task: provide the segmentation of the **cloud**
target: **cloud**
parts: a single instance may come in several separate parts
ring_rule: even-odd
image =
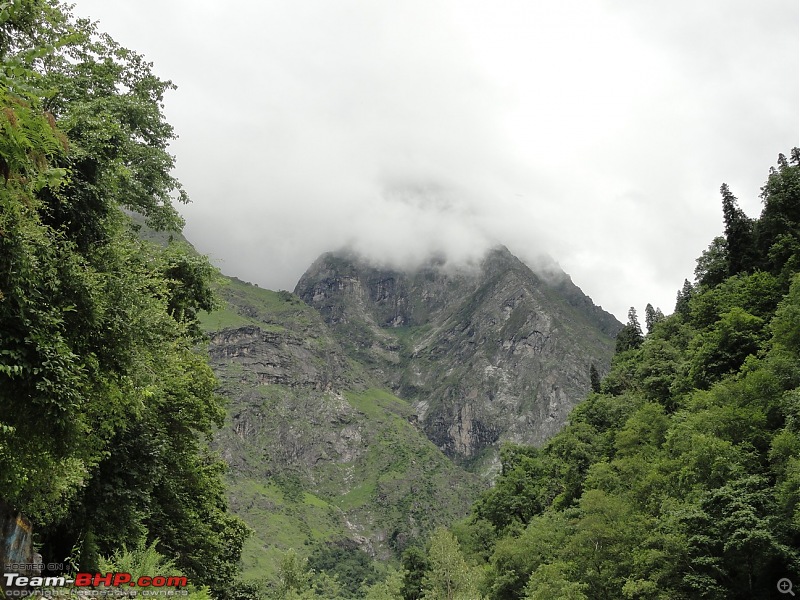
[[[492,4],[467,0],[406,0],[397,3],[309,0],[295,2],[140,0],[135,6],[91,0],[78,0],[77,12],[101,19],[101,28],[155,62],[157,73],[174,80],[180,88],[167,99],[167,117],[181,136],[174,145],[180,177],[194,200],[186,209],[187,234],[200,249],[218,259],[224,271],[269,287],[291,289],[305,268],[322,252],[348,245],[381,260],[411,265],[430,252],[444,251],[468,261],[488,246],[501,242],[526,261],[549,252],[594,300],[624,319],[628,306],[651,302],[670,312],[684,277],[691,278],[695,259],[721,229],[718,188],[726,180],[750,215],[759,213],[758,192],[775,157],[798,143],[798,6],[789,0],[634,3],[588,0],[545,3],[510,0]]]

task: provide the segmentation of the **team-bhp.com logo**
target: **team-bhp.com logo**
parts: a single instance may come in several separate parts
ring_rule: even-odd
[[[129,587],[150,588],[184,588],[188,585],[187,576],[142,576],[134,579],[130,573],[122,572],[108,573],[104,574],[100,573],[78,572],[73,579],[62,576],[45,577],[41,576],[28,576],[15,573],[4,573],[5,585],[6,589],[12,588],[19,589],[29,587],[38,587],[55,588],[72,586],[76,588],[95,587],[103,586],[113,588]]]

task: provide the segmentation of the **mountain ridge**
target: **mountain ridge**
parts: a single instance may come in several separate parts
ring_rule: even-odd
[[[209,339],[210,362],[220,382],[219,393],[229,398],[228,417],[214,444],[230,467],[228,479],[231,506],[255,531],[243,554],[246,577],[273,573],[283,550],[349,540],[371,556],[385,561],[434,529],[464,516],[472,502],[497,472],[499,449],[503,442],[541,443],[563,426],[570,410],[588,391],[590,364],[605,372],[614,347],[610,331],[622,326],[581,292],[563,272],[553,269],[539,276],[503,246],[489,253],[479,264],[454,266],[440,255],[411,273],[369,264],[353,254],[324,253],[300,279],[294,293],[265,290],[234,278],[225,278],[219,292],[224,308],[201,318]]]
[[[485,484],[447,459],[419,430],[410,404],[378,387],[366,371],[348,357],[317,313],[291,293],[266,290],[231,278],[218,291],[225,305],[221,311],[203,315],[202,323],[209,337],[209,359],[220,383],[218,392],[229,399],[226,422],[213,444],[229,466],[228,489],[231,507],[254,531],[243,552],[244,573],[248,579],[274,575],[283,551],[351,539],[363,553],[385,560],[402,551],[413,540],[427,535],[433,528],[462,517]]]
[[[489,448],[495,465],[499,441],[541,443],[565,424],[567,413],[588,391],[590,365],[605,370],[613,352],[613,336],[623,325],[591,301],[563,271],[552,269],[546,277],[538,275],[502,245],[488,252],[480,264],[453,268],[440,256],[412,271],[376,266],[352,253],[326,253],[320,256],[300,279],[294,293],[319,312],[341,344],[393,392],[413,402],[426,434],[450,457],[468,463]],[[532,368],[535,375],[516,385],[518,372]],[[555,375],[555,355],[566,368],[564,376]],[[536,416],[515,425],[518,416],[528,414],[533,406]],[[586,346],[576,353],[569,349]],[[476,370],[487,375],[476,377]]]

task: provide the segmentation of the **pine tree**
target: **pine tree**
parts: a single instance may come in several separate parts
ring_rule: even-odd
[[[648,303],[645,308],[645,322],[648,335],[650,333],[654,324],[655,314],[655,310],[651,303]]]
[[[722,201],[728,264],[728,276],[747,271],[752,268],[753,244],[753,220],[746,216],[738,205],[737,199],[731,192],[727,184],[722,184],[720,191],[722,195]]]
[[[787,287],[792,274],[800,268],[800,149],[794,148],[788,161],[784,155],[779,155],[778,170],[772,168],[766,185],[762,189],[761,197],[764,205],[761,215],[754,228],[754,239],[761,267],[782,277]]]
[[[628,312],[628,322],[619,333],[616,339],[616,352],[619,353],[640,347],[644,340],[643,332],[639,323],[637,313],[635,308],[631,307]]]
[[[682,288],[678,291],[676,299],[675,312],[684,316],[688,316],[689,312],[689,302],[694,293],[694,288],[687,278],[685,279]]]
[[[590,382],[592,391],[596,393],[600,393],[600,376],[595,365],[591,363],[590,370]]]

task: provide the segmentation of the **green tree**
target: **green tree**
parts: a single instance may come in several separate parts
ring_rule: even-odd
[[[777,308],[775,317],[770,324],[774,341],[782,347],[795,355],[800,355],[800,275],[795,275],[789,291]]]
[[[480,596],[478,589],[479,576],[475,569],[467,564],[460,550],[458,542],[454,536],[446,529],[440,527],[435,530],[432,536],[428,553],[429,568],[425,575],[423,582],[424,600],[479,600]]]
[[[631,307],[628,312],[628,322],[618,334],[616,340],[616,352],[619,353],[638,348],[643,343],[644,339],[643,333],[641,328],[635,308]]]
[[[491,554],[491,550],[497,538],[497,532],[493,524],[487,520],[479,517],[473,513],[467,518],[453,524],[450,528],[458,540],[462,551],[468,561],[486,561]]]
[[[685,279],[682,288],[677,292],[675,309],[675,313],[685,316],[688,314],[689,308],[689,302],[694,293],[694,288],[687,278]]]
[[[391,570],[383,581],[376,582],[369,586],[364,591],[364,600],[402,600],[404,597],[402,593],[404,579],[402,571]]]
[[[702,500],[699,510],[685,525],[696,533],[690,537],[690,554],[695,571],[706,576],[708,582],[714,581],[720,588],[732,591],[727,597],[743,598],[767,598],[774,597],[770,588],[780,577],[785,576],[787,562],[793,570],[800,566],[800,554],[787,544],[786,534],[777,523],[775,517],[774,496],[763,478],[751,475],[732,480],[719,488],[708,492]]]
[[[723,314],[735,308],[742,309],[755,316],[767,320],[771,318],[785,290],[781,290],[781,284],[777,278],[769,273],[758,271],[751,274],[741,274],[730,277],[715,287],[698,292],[691,299],[689,309],[689,320],[694,327],[701,330],[707,330],[713,327]]]
[[[532,518],[527,527],[518,535],[509,534],[498,540],[490,560],[486,581],[489,597],[493,599],[518,598],[523,596],[526,584],[531,576],[540,566],[548,563],[560,556],[571,532],[568,520],[563,512],[551,510]]]
[[[747,356],[756,354],[765,336],[763,320],[740,308],[734,308],[723,314],[711,330],[700,335],[695,340],[693,354],[691,359],[690,374],[696,387],[706,388],[726,374],[734,372],[742,365]]]
[[[166,574],[170,576],[184,576],[176,567],[174,562],[167,559],[156,550],[154,541],[149,547],[142,544],[130,549],[124,546],[108,558],[102,557],[99,562],[98,569],[103,573],[127,573],[131,575],[134,582],[143,576],[162,576]],[[192,587],[186,591],[190,593],[186,597],[190,600],[212,600],[208,588],[196,588]]]
[[[554,498],[553,505],[560,507],[567,507],[573,504],[582,494],[584,480],[590,466],[602,453],[602,438],[593,426],[584,422],[578,422],[564,430],[552,439],[546,448],[546,453],[555,464],[562,486],[562,492]]]
[[[753,264],[753,220],[746,216],[739,206],[737,199],[730,191],[728,185],[723,183],[720,189],[725,227],[725,235],[729,276],[744,272],[752,268]]]
[[[663,313],[660,308],[654,308],[649,302],[645,308],[646,320],[645,318],[647,333],[651,334],[656,324],[663,321],[665,319],[665,315]]]
[[[597,490],[587,490],[580,499],[579,519],[575,527],[575,533],[568,543],[568,551],[578,568],[577,581],[588,584],[589,597],[604,598],[620,597],[631,555],[641,534],[637,521],[637,514],[624,498]]]
[[[168,145],[175,137],[174,129],[163,116],[163,95],[175,87],[172,82],[159,79],[151,70],[152,65],[136,52],[122,47],[88,20],[74,19],[64,5],[52,3],[57,9],[50,13],[43,13],[38,26],[38,43],[55,49],[39,59],[42,75],[37,79],[48,91],[43,107],[53,115],[74,146],[67,163],[71,171],[71,201],[53,213],[53,219],[84,232],[85,243],[92,243],[93,225],[73,222],[75,215],[90,209],[109,211],[121,206],[146,215],[149,225],[156,229],[178,231],[184,223],[174,207],[175,202],[187,202],[188,198],[179,181],[171,173],[176,160],[168,151]],[[68,39],[70,43],[58,44],[61,39]]]
[[[64,186],[67,172],[52,165],[67,151],[67,142],[41,110],[35,99],[22,99],[0,86],[0,154],[4,159],[5,182],[0,191],[0,380],[0,484],[8,501],[51,519],[61,516],[57,507],[64,499],[73,497],[91,468],[98,460],[96,443],[84,436],[90,421],[85,413],[97,408],[98,392],[85,359],[74,352],[71,333],[65,325],[78,302],[84,302],[97,287],[85,273],[81,259],[70,252],[61,234],[41,224],[41,212],[45,209],[37,195],[46,187],[58,193]],[[68,419],[70,409],[84,408],[79,415]]]
[[[666,340],[653,337],[650,337],[642,347],[634,373],[640,384],[640,389],[647,398],[661,403],[669,409],[675,409],[675,390],[684,364],[679,350]]]
[[[783,280],[788,282],[792,274],[800,270],[800,194],[800,148],[792,148],[789,161],[781,153],[778,160],[778,169],[771,169],[768,179],[762,190],[761,197],[764,205],[759,219],[755,226],[756,243],[763,267],[776,275],[780,274]]]
[[[491,523],[499,533],[515,524],[526,524],[535,515],[543,512],[564,489],[555,462],[545,453],[535,448],[528,448],[506,444],[501,449],[501,459],[502,471],[494,487],[485,493],[475,505],[475,512],[478,518],[484,519]]]
[[[696,261],[695,276],[696,283],[700,286],[712,287],[719,284],[728,276],[729,268],[729,261],[727,249],[727,242],[725,238],[721,236],[716,236],[709,246]]]
[[[197,344],[196,310],[211,307],[210,278],[214,271],[207,261],[176,246],[160,249],[135,239],[121,205],[142,211],[154,226],[179,228],[181,221],[171,202],[186,199],[170,172],[174,162],[165,147],[174,134],[161,113],[161,95],[171,84],[159,81],[141,57],[117,45],[87,22],[72,20],[67,10],[55,1],[24,0],[0,4],[0,35],[3,39],[0,94],[0,167],[4,181],[0,186],[0,480],[5,498],[34,519],[46,559],[60,561],[77,543],[87,568],[127,543],[161,538],[157,548],[199,583],[212,585],[218,594],[234,576],[246,528],[226,511],[219,460],[207,451],[208,439],[224,415],[210,369]]]
[[[598,371],[593,362],[590,366],[589,374],[591,390],[596,393],[600,392],[601,379]]]
[[[569,579],[568,572],[572,569],[566,562],[556,562],[549,564],[542,564],[531,576],[525,590],[524,600],[587,600],[586,592],[589,586]]]
[[[329,542],[315,548],[308,560],[309,567],[316,572],[325,572],[332,576],[336,576],[344,589],[342,597],[350,597],[363,587],[368,586],[377,581],[378,575],[371,559],[354,541],[345,539]]]
[[[421,549],[415,546],[411,546],[405,550],[401,558],[403,572],[402,597],[406,600],[419,600],[423,594],[423,581],[429,566],[427,554]]]
[[[313,598],[312,584],[314,573],[308,566],[308,560],[299,556],[294,549],[289,549],[283,555],[279,564],[278,573],[279,584],[278,589],[278,598],[282,600]]]
[[[620,429],[615,437],[615,446],[618,457],[630,456],[634,455],[646,458],[653,458],[665,440],[665,436],[668,425],[668,420],[661,405],[652,403],[645,403],[627,420],[624,426]]]

